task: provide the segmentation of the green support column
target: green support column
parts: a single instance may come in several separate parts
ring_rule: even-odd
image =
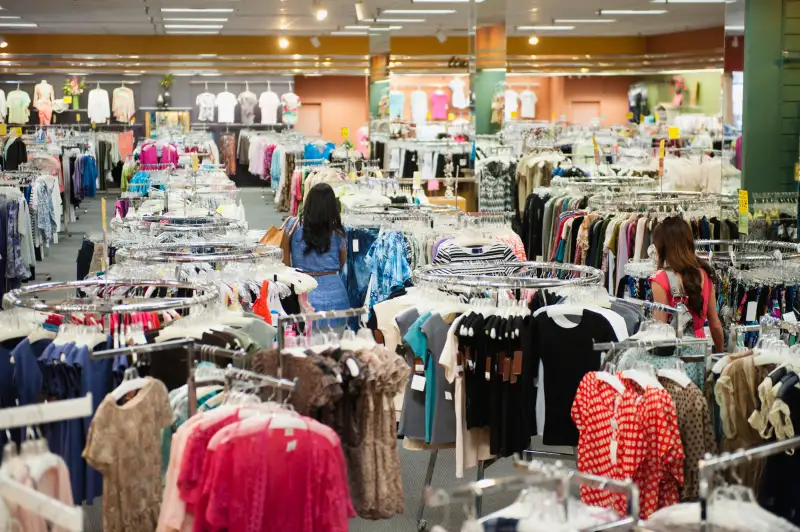
[[[497,84],[504,81],[506,72],[503,70],[484,70],[479,72],[474,76],[475,106],[475,124],[476,134],[493,134],[500,130],[500,125],[491,122],[492,107],[492,103]]]
[[[800,53],[800,0],[749,0],[746,4],[744,92],[743,115],[743,187],[751,192],[794,190],[793,170],[798,154],[798,124],[800,120],[800,84],[787,84],[787,65],[782,65],[782,52],[784,48],[791,52],[793,47]]]

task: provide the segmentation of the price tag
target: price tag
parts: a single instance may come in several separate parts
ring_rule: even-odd
[[[670,126],[668,129],[668,138],[671,140],[675,140],[680,138],[680,129],[677,127]]]
[[[448,121],[452,121],[455,120],[455,114],[453,113],[448,113],[447,117]]]
[[[630,112],[629,112],[627,114],[626,112],[626,117],[629,121],[634,119],[634,113]]]
[[[424,391],[425,387],[425,383],[426,381],[424,376],[420,375],[414,375],[412,379],[411,388],[413,390],[420,391]]]
[[[191,156],[191,160],[192,166],[193,171],[198,171],[199,169],[199,159],[196,152],[195,154],[194,151]]]
[[[658,173],[659,177],[663,177],[664,173],[664,169],[665,147],[665,141],[666,140],[662,139],[659,144],[659,152]]]
[[[421,189],[421,172],[417,171],[413,173],[412,187],[415,191]]]
[[[749,212],[749,200],[748,191],[740,189],[738,192],[739,214],[745,214]]]
[[[4,124],[0,124],[0,135],[2,135],[4,136],[8,134],[8,130],[7,125],[3,123]]]
[[[357,238],[353,240],[352,245],[352,250],[354,253],[358,253],[359,251],[359,241]]]
[[[73,99],[73,97],[68,95],[63,97],[63,102],[67,104],[71,104]]]
[[[517,115],[518,115],[517,111],[512,111],[510,114],[511,119],[517,119]]]
[[[76,121],[80,123],[81,117],[80,113],[77,113],[76,116]]]
[[[757,303],[756,301],[751,301],[747,303],[745,318],[745,321],[749,322],[756,321]]]
[[[20,127],[12,127],[10,131],[18,136],[22,136],[22,128]]]
[[[447,391],[445,391],[445,399],[451,401],[453,400],[453,397],[451,392]]]
[[[431,112],[428,112],[426,115],[426,120],[430,121],[432,118]]]
[[[655,113],[654,115],[656,123],[657,122],[659,122],[660,117],[659,113]]]
[[[598,165],[600,164],[600,156],[599,147],[597,143],[596,139],[594,135],[592,135],[592,140],[594,155],[595,164]]]
[[[136,123],[136,119],[135,117],[131,117],[130,122],[131,126],[132,125]]]
[[[51,119],[51,123],[54,124],[57,122],[57,114],[53,114]]]
[[[345,127],[342,127],[341,130],[341,137],[344,139],[348,139],[349,137],[349,128]]]
[[[748,192],[745,190],[739,190],[739,209],[738,232],[741,234],[749,234],[749,207]]]
[[[91,126],[91,127],[94,131],[96,128],[96,122],[92,121]]]
[[[794,176],[794,181],[800,181],[800,163],[795,163]]]

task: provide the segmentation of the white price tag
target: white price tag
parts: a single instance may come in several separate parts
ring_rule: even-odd
[[[350,358],[346,360],[346,364],[349,371],[352,377],[358,377],[360,373],[359,369],[355,361],[351,358]]]
[[[757,302],[753,301],[747,303],[745,318],[745,321],[750,322],[756,320]]]
[[[293,440],[287,443],[286,452],[290,452],[296,449],[297,445],[297,440]]]
[[[352,246],[352,250],[354,253],[358,253],[359,251],[359,241],[357,238],[353,240]]]
[[[424,365],[422,364],[416,364],[415,367],[415,372],[424,372]]]
[[[424,376],[420,375],[415,375],[412,379],[411,388],[413,390],[420,391],[424,391],[425,387],[426,380]]]
[[[793,310],[788,312],[783,315],[783,317],[784,321],[788,322],[795,323],[797,322],[797,318]]]
[[[445,396],[446,400],[448,400],[452,401],[453,399],[452,393],[448,391],[445,391]]]

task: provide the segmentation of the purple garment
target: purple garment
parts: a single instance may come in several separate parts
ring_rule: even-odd
[[[262,175],[262,179],[269,180],[271,176],[272,158],[273,153],[276,147],[275,145],[269,145],[265,148],[264,163],[264,168],[265,172],[263,177]]]
[[[450,240],[452,240],[452,237],[448,237],[440,239],[439,240],[435,242],[433,249],[432,256],[432,261],[436,262],[435,261],[438,251],[438,250],[442,244]]]

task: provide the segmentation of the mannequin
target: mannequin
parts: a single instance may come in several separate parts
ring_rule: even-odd
[[[40,125],[49,125],[52,117],[54,94],[54,88],[46,80],[42,80],[40,84],[35,85],[33,102],[34,108],[37,109],[39,117]]]

